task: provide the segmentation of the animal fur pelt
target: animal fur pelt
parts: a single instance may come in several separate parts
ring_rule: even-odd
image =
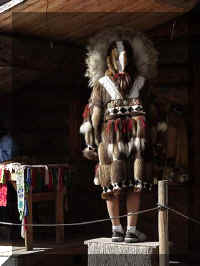
[[[92,130],[92,126],[90,122],[88,121],[87,121],[83,123],[80,128],[80,132],[81,134],[85,134]]]
[[[86,158],[90,160],[98,160],[98,155],[96,151],[88,149],[90,148],[88,147],[86,147],[83,151],[83,156]]]
[[[98,34],[90,39],[88,47],[87,46],[88,51],[86,61],[87,66],[87,70],[85,76],[89,78],[89,86],[94,87],[99,79],[104,75],[107,68],[107,55],[108,49],[110,45],[113,41],[123,40],[127,40],[131,45],[138,75],[140,75],[148,79],[151,79],[155,77],[157,73],[157,69],[158,53],[155,49],[152,43],[146,36],[141,33],[137,33],[131,29],[126,29],[123,27],[117,27],[113,29],[109,29]]]

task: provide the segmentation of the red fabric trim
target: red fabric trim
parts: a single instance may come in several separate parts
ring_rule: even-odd
[[[84,119],[87,119],[89,116],[90,111],[89,104],[87,104],[84,109],[84,111],[82,115]]]
[[[124,77],[125,75],[125,73],[123,71],[122,73],[118,73],[114,75],[114,79],[118,79],[120,77]]]
[[[99,164],[96,164],[95,169],[95,175],[96,175],[99,168]]]
[[[109,134],[111,128],[112,120],[109,120],[107,124],[106,133]]]
[[[127,130],[127,120],[122,120],[122,128],[123,134],[126,134]]]
[[[146,127],[146,123],[144,118],[142,117],[137,118],[139,119],[141,128],[145,128]]]
[[[118,120],[115,120],[115,131],[116,133],[119,129],[119,127],[120,119],[116,119]]]
[[[127,130],[128,132],[132,132],[133,126],[133,121],[130,117],[127,122]]]

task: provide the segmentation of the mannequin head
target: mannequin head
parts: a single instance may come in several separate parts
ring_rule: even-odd
[[[107,68],[108,66],[107,74],[112,76],[112,77],[119,87],[121,91],[125,92],[131,86],[132,82],[133,75],[135,71],[134,70],[133,61],[132,50],[130,44],[126,41],[115,41],[113,42],[112,42],[108,50],[107,59]]]

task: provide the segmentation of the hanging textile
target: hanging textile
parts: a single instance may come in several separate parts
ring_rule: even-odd
[[[7,185],[6,183],[9,178],[9,174],[7,170],[6,170],[4,166],[3,165],[0,169],[0,207],[6,207],[7,205]]]
[[[16,173],[16,177],[17,193],[18,208],[20,219],[22,222],[22,218],[24,217],[24,207],[25,203],[24,202],[25,190],[24,177],[25,171],[24,167],[21,167],[17,169]]]
[[[5,184],[0,184],[0,207],[6,207],[7,205],[7,185]]]

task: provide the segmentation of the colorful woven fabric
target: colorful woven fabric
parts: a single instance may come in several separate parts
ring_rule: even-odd
[[[6,207],[7,205],[7,185],[5,184],[0,184],[0,207]]]
[[[24,181],[25,169],[23,167],[19,168],[16,172],[16,178],[17,192],[18,208],[18,209],[21,222],[24,216],[24,208],[25,204],[24,200],[25,192],[25,183]]]

